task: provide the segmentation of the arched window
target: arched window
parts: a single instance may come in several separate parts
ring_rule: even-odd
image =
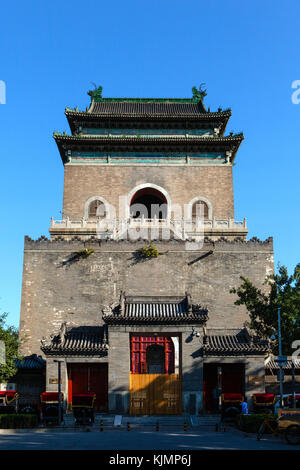
[[[197,217],[199,217],[205,219],[205,220],[209,219],[209,208],[206,202],[202,201],[203,200],[197,200],[192,206],[192,217],[193,219]]]
[[[105,199],[100,196],[93,196],[86,200],[84,208],[84,219],[100,220],[104,218],[109,219],[113,216],[111,207]]]
[[[91,219],[96,219],[105,218],[106,216],[106,209],[104,203],[98,199],[94,199],[96,200],[91,201],[88,207],[88,218]]]

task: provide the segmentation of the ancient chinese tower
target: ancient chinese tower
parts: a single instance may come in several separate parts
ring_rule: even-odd
[[[273,247],[271,238],[263,242],[255,238],[247,242],[247,220],[235,221],[232,169],[243,135],[226,134],[226,127],[232,110],[211,111],[204,106],[205,90],[194,88],[192,98],[161,99],[135,98],[104,98],[100,87],[90,92],[91,104],[85,111],[66,108],[65,113],[72,133],[53,133],[64,167],[63,220],[51,220],[50,238],[42,237],[35,241],[25,236],[20,337],[24,339],[22,349],[23,355],[42,354],[47,362],[46,387],[49,391],[57,389],[57,367],[53,360],[62,359],[63,390],[67,406],[71,406],[73,392],[95,391],[97,409],[130,414],[194,414],[215,409],[215,390],[230,393],[238,392],[250,397],[254,391],[264,391],[264,363],[269,343],[252,335],[245,326],[247,312],[242,307],[234,305],[235,298],[230,289],[240,284],[240,276],[244,275],[260,286],[273,270]]]

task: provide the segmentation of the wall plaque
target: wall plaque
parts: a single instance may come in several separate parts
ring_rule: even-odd
[[[262,385],[263,385],[263,377],[254,375],[249,375],[248,378],[248,384],[253,386]]]
[[[49,384],[58,384],[58,378],[49,378]],[[62,378],[61,380],[61,385],[62,383]]]

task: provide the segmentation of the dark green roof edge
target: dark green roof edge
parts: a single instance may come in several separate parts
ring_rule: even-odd
[[[197,103],[201,101],[200,99],[190,98],[125,98],[120,97],[118,98],[94,98],[95,103],[96,102],[152,102],[167,103],[165,102],[174,103]]]
[[[230,117],[232,113],[232,109],[230,108],[223,109],[219,108],[219,110],[214,112],[212,111],[207,111],[194,116],[202,119],[206,119],[217,117],[225,117],[229,116]],[[105,117],[109,115],[109,113],[93,113],[89,112],[89,108],[86,109],[86,111],[80,111],[76,106],[75,108],[65,107],[65,115],[73,115],[77,116],[79,115],[83,115],[87,117],[92,117],[103,116]],[[192,115],[180,115],[179,118],[185,119],[195,117]],[[161,115],[153,115],[159,118],[166,115]],[[111,113],[112,116],[115,113]],[[123,112],[119,114],[124,114]],[[136,116],[133,114],[134,118]],[[172,116],[167,116],[170,117]]]
[[[183,141],[188,142],[193,140],[201,142],[213,141],[217,142],[223,140],[229,140],[244,139],[244,135],[243,132],[227,135],[207,137],[202,137],[190,136],[192,137],[178,136],[175,137],[171,136],[165,136],[161,138],[153,137],[139,137],[132,135],[122,137],[116,136],[97,135],[79,134],[74,134],[70,135],[65,132],[61,133],[57,131],[54,131],[53,134],[54,139],[58,139],[63,138],[70,140],[70,139],[77,140],[83,140],[87,142],[94,140],[118,141],[127,140],[148,141],[155,140],[159,142],[164,140],[168,141],[172,141],[172,137],[174,141]]]

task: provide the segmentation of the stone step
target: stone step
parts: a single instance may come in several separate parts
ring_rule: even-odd
[[[174,430],[183,431],[194,429],[202,429],[207,432],[222,431],[224,427],[220,419],[220,415],[212,415],[192,416],[188,415],[178,416],[136,416],[122,415],[122,420],[119,429],[127,429],[127,423],[130,423],[130,430],[149,429],[155,429],[158,422],[160,431],[165,431],[173,427]],[[108,429],[117,429],[114,425],[115,415],[101,414],[96,413],[94,417],[94,423],[87,426],[93,430],[101,430],[101,420],[103,423],[103,430]],[[80,428],[80,425],[76,425],[74,416],[72,412],[69,412],[64,415],[64,422],[62,423],[62,427],[69,428]]]
[[[122,415],[122,426],[127,426],[128,421],[131,426],[138,425],[150,425],[155,426],[157,422],[161,426],[184,426],[184,422],[189,426],[195,427],[202,426],[214,426],[221,423],[220,415],[215,415],[193,416],[188,415],[182,416],[136,416]],[[96,413],[94,419],[94,426],[99,427],[102,420],[104,426],[114,426],[115,415],[103,415]],[[75,426],[75,419],[72,413],[67,413],[64,417],[64,426]]]
[[[188,426],[191,425],[190,416],[134,416],[122,415],[122,426],[127,426],[128,421],[131,426],[144,425],[150,425],[155,426],[158,421],[160,426],[182,426],[183,428],[185,422]],[[114,426],[115,415],[100,415],[96,414],[94,418],[94,426],[100,427],[100,423],[103,422],[103,426]],[[67,425],[75,425],[75,419],[72,413],[69,413],[64,416],[64,423],[67,427]]]

